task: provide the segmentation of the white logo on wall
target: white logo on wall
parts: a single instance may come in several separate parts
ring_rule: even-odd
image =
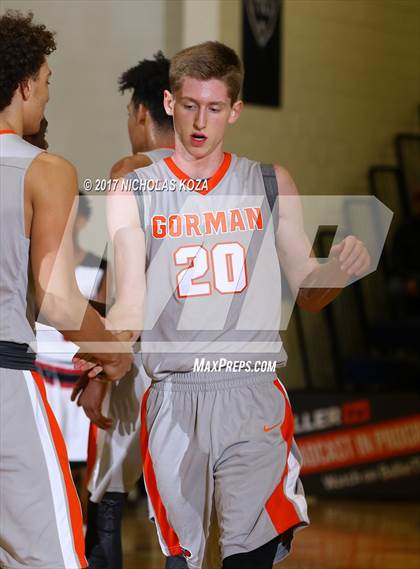
[[[247,15],[249,23],[255,39],[260,48],[264,48],[270,40],[274,32],[279,14],[280,2],[279,0],[245,0]]]

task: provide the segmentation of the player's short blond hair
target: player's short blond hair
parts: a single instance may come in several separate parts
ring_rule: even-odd
[[[232,104],[238,100],[242,84],[244,72],[240,59],[234,50],[219,42],[213,41],[209,41],[185,49],[181,51],[172,58],[170,68],[170,81],[171,91],[174,93],[179,90],[185,77],[190,77],[201,80],[219,79],[226,84],[229,96]]]

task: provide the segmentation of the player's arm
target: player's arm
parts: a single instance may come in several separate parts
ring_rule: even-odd
[[[116,162],[111,169],[110,178],[114,180],[123,177],[136,169],[141,168],[148,166],[152,163],[150,159],[146,156],[141,154],[137,154],[125,157]]]
[[[123,177],[138,168],[149,166],[152,162],[147,156],[139,154],[125,157],[115,163],[111,169],[110,176],[111,179],[116,180]],[[107,283],[112,282],[112,270],[108,264],[104,272],[96,297],[93,299],[89,299],[92,305],[101,315],[105,314],[107,295]]]
[[[115,293],[115,302],[108,313],[107,318],[112,329],[119,331],[130,331],[130,336],[133,341],[137,339],[143,327],[143,311],[146,281],[145,274],[145,237],[141,225],[136,198],[131,191],[124,191],[124,180],[120,179],[114,191],[107,194],[106,209],[109,235],[113,244],[114,258]]]
[[[279,194],[278,207],[279,220],[276,240],[278,253],[282,268],[284,269],[290,286],[299,306],[313,312],[318,311],[336,298],[351,276],[360,276],[368,269],[370,262],[370,257],[364,244],[353,236],[346,237],[343,241],[331,248],[330,259],[327,263],[320,265],[316,259],[310,256],[311,245],[304,229],[302,206],[297,187],[288,172],[280,166],[275,166],[276,176]],[[329,286],[334,281],[334,287]]]
[[[126,202],[121,202],[121,198],[114,201],[111,206],[111,202],[107,201],[108,219],[109,230],[112,239],[122,227],[125,214],[133,215],[133,211],[137,213],[137,205],[132,195]],[[113,181],[125,176],[138,168],[144,168],[152,163],[149,157],[142,154],[134,154],[122,158],[111,167],[110,177]],[[119,287],[120,293],[118,306],[114,307],[111,314],[115,318],[118,310],[124,311],[121,302],[125,303],[121,295],[126,291],[122,283]],[[133,231],[135,227],[139,228],[141,226],[137,214],[129,222]],[[117,239],[114,246],[118,246],[119,240]],[[119,186],[117,192],[121,193]],[[120,273],[120,283],[122,277]],[[110,278],[106,280],[110,283]],[[142,242],[144,238],[140,238]],[[130,210],[131,206],[133,210]]]
[[[78,344],[102,365],[109,379],[118,379],[131,368],[132,356],[128,353],[114,353],[123,349],[123,345],[116,344],[111,333],[106,330],[97,312],[90,306],[79,291],[75,276],[72,232],[77,209],[77,177],[74,167],[64,159],[50,154],[41,154],[34,161],[28,171],[25,182],[25,194],[32,210],[32,217],[30,230],[31,248],[31,264],[37,303],[46,318],[53,326],[62,331],[66,338]],[[107,347],[108,342],[113,342],[113,354]]]

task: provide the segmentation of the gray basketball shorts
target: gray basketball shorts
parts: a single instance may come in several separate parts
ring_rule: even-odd
[[[113,419],[113,426],[108,430],[97,429],[92,423],[90,427],[88,450],[88,489],[91,494],[91,501],[98,503],[106,492],[115,492],[128,493],[134,488],[142,473],[141,456],[139,440],[140,436],[140,402],[151,381],[143,367],[140,353],[134,353],[134,363],[130,371],[119,381],[111,384],[103,404],[103,414]]]
[[[148,494],[153,506],[160,545],[165,555],[185,555],[190,569],[219,569],[218,561],[208,561],[251,551],[289,530],[293,531],[308,524],[307,507],[299,476],[301,457],[293,437],[293,416],[286,391],[281,382],[271,374],[245,374],[247,375],[190,373],[172,375],[169,380],[153,383],[143,398],[142,409],[141,442],[143,461],[143,473]],[[286,556],[290,548],[280,541],[276,561]],[[217,555],[212,544],[214,529],[219,534]]]
[[[82,513],[70,471],[64,439],[46,398],[44,380],[36,372],[0,368],[0,564],[1,568],[62,569],[75,569],[87,567],[84,551],[84,543]]]

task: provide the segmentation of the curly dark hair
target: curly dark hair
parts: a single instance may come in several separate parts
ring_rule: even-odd
[[[141,102],[148,109],[153,119],[157,126],[163,129],[173,129],[173,124],[172,117],[168,116],[164,110],[163,101],[163,93],[165,89],[169,90],[169,72],[170,62],[161,51],[154,55],[154,60],[149,60],[145,59],[141,61],[135,66],[124,72],[119,79],[119,90],[122,94],[127,90],[132,90],[132,101],[136,110]]]
[[[46,57],[56,49],[56,45],[54,37],[55,33],[46,29],[45,25],[33,23],[33,13],[29,12],[25,15],[18,11],[8,9],[0,18],[0,111],[9,106],[16,90],[21,82],[31,77],[36,76]]]

